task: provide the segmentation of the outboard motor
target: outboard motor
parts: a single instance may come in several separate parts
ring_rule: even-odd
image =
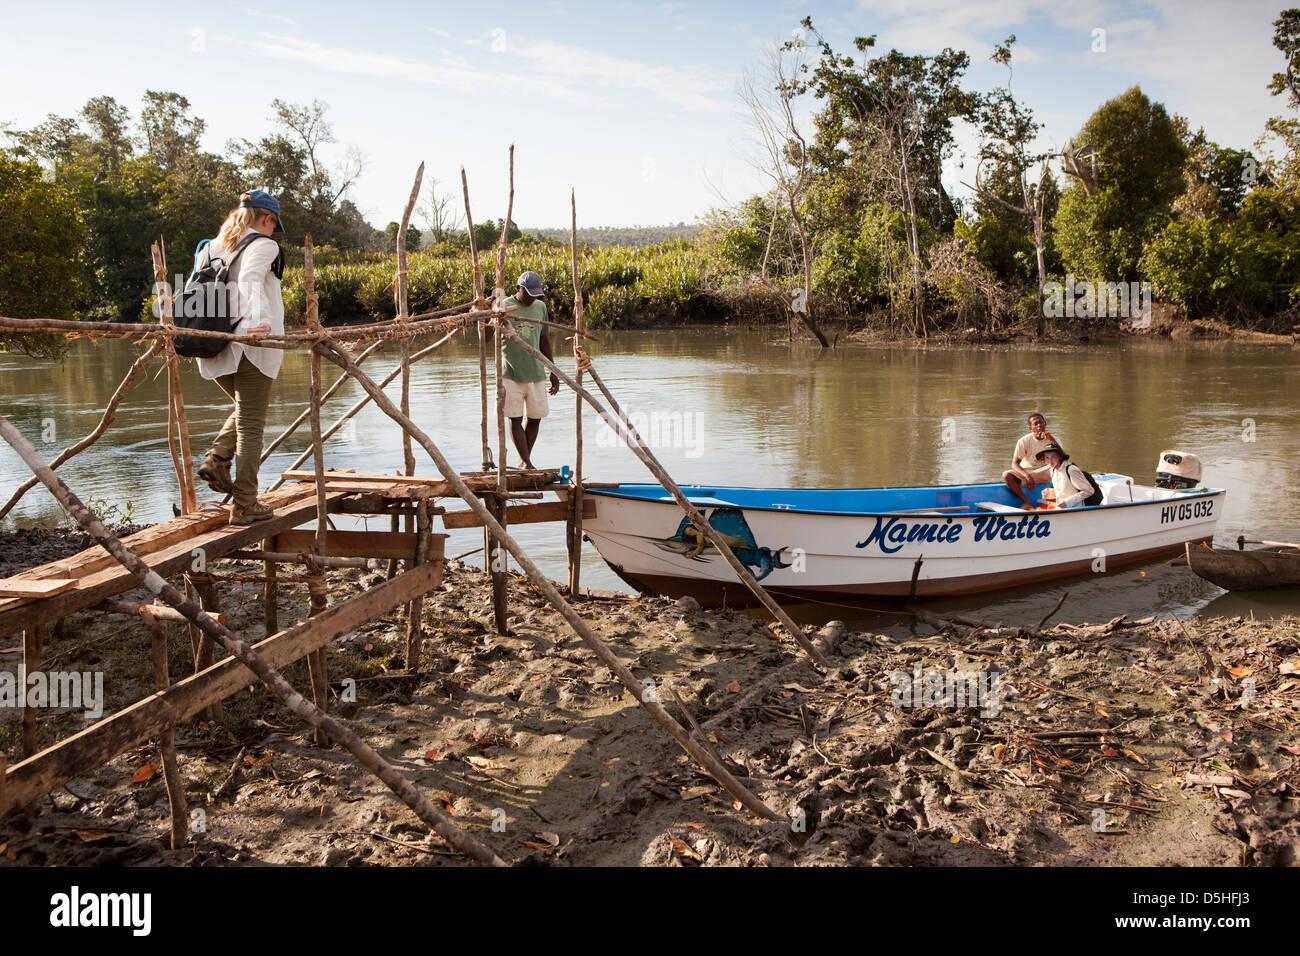
[[[1156,487],[1177,490],[1184,490],[1194,488],[1200,483],[1202,476],[1202,468],[1198,457],[1192,454],[1178,451],[1168,450],[1160,454],[1157,467]]]

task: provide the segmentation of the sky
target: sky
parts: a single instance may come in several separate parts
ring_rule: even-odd
[[[738,87],[747,71],[760,70],[767,49],[799,36],[799,21],[807,15],[838,52],[851,52],[853,36],[877,34],[879,47],[930,55],[949,45],[969,53],[968,87],[982,91],[1007,82],[1006,69],[988,62],[995,44],[1016,33],[1013,90],[1044,124],[1042,144],[1063,146],[1098,105],[1135,84],[1226,147],[1249,148],[1283,104],[1265,88],[1283,60],[1270,41],[1283,1],[1107,0],[763,0],[744,2],[534,0],[528,3],[262,2],[203,3],[0,1],[0,121],[28,128],[51,114],[74,115],[91,96],[110,94],[137,114],[145,89],[179,91],[207,123],[204,148],[222,154],[229,139],[257,139],[272,130],[270,101],[325,102],[337,141],[327,154],[340,163],[349,145],[359,147],[366,165],[351,197],[377,227],[399,217],[418,165],[459,196],[459,169],[467,169],[476,221],[505,214],[507,147],[516,144],[515,221],[527,228],[569,224],[569,190],[575,189],[580,226],[627,226],[693,222],[713,207],[737,202],[763,188]],[[963,130],[944,179],[958,195],[974,170],[961,156],[978,148],[972,130]]]

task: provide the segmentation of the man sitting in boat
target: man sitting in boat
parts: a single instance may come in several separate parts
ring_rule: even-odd
[[[1102,492],[1095,486],[1086,472],[1078,466],[1069,462],[1069,456],[1057,443],[1053,442],[1035,456],[1037,461],[1046,463],[1050,475],[1057,509],[1100,504],[1103,498]]]
[[[1036,484],[1051,480],[1049,470],[1041,464],[1040,452],[1050,445],[1056,444],[1056,440],[1046,429],[1046,420],[1042,414],[1035,412],[1028,417],[1030,432],[1017,441],[1013,454],[1011,470],[1003,472],[1002,478],[1011,492],[1022,501],[1025,510],[1034,510],[1035,506],[1024,492],[1033,490]]]

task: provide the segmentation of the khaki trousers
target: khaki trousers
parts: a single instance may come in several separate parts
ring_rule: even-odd
[[[216,383],[235,403],[234,409],[213,441],[210,452],[224,459],[235,458],[234,483],[234,501],[242,508],[257,502],[258,478],[266,417],[273,379],[263,374],[244,354],[235,373],[215,378]]]

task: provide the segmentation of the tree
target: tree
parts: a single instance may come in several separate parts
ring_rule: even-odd
[[[1173,213],[1183,218],[1198,217],[1226,220],[1234,217],[1240,208],[1248,190],[1258,184],[1267,184],[1269,179],[1266,173],[1261,172],[1260,163],[1250,151],[1224,148],[1206,138],[1204,129],[1185,137],[1188,153],[1184,171],[1184,192],[1173,204]]]
[[[200,151],[200,140],[207,126],[203,120],[191,115],[189,100],[176,92],[161,92],[149,90],[144,94],[142,111],[139,122],[143,148],[163,170],[170,170],[178,166],[185,157]]]
[[[400,226],[396,221],[391,221],[385,229],[385,250],[390,251],[395,251],[397,247],[397,242]],[[408,224],[406,239],[406,248],[408,252],[418,250],[421,242],[421,230]]]
[[[81,116],[90,129],[93,142],[92,150],[105,176],[111,176],[116,174],[122,162],[133,155],[133,146],[129,132],[130,111],[110,96],[99,96],[88,100],[81,112]]]
[[[1076,183],[1064,196],[1053,224],[1055,241],[1066,269],[1085,278],[1108,281],[1128,281],[1138,278],[1138,262],[1144,244],[1168,222],[1174,199],[1184,190],[1183,171],[1188,151],[1177,123],[1159,103],[1152,103],[1137,86],[1099,106],[1073,140],[1094,147],[1100,158],[1099,186],[1090,196],[1084,183]]]
[[[43,161],[57,180],[66,165],[71,162],[85,145],[86,137],[79,129],[78,121],[72,117],[61,117],[55,114],[48,114],[46,121],[30,130],[6,133],[14,142],[14,151],[17,156]]]
[[[978,112],[980,130],[984,140],[980,153],[980,173],[987,161],[1019,187],[1019,196],[1014,203],[981,182],[981,175],[977,173],[976,188],[981,200],[991,201],[1022,217],[1033,238],[1037,270],[1038,298],[1036,333],[1041,339],[1044,333],[1044,301],[1047,271],[1045,223],[1050,220],[1047,202],[1051,180],[1047,164],[1050,153],[1031,153],[1030,148],[1041,126],[1034,120],[1032,111],[1018,103],[1011,91],[1011,51],[1016,39],[1014,34],[996,48],[991,60],[1008,68],[1007,86],[998,88],[981,100]],[[1035,164],[1039,166],[1037,182],[1030,184],[1028,169]]]
[[[307,106],[289,103],[277,98],[272,101],[272,120],[277,129],[257,142],[242,140],[228,142],[228,150],[239,156],[249,180],[275,195],[295,237],[311,233],[318,244],[348,245],[353,226],[341,214],[343,201],[361,173],[364,164],[358,149],[350,146],[344,160],[331,168],[324,158],[324,147],[336,142],[332,127],[325,118],[329,106],[318,100]]]
[[[797,91],[810,90],[828,105],[816,119],[818,129],[813,156],[826,169],[847,164],[856,168],[867,180],[855,186],[862,210],[883,190],[885,198],[902,211],[911,262],[911,292],[914,329],[918,336],[928,335],[924,310],[923,222],[934,232],[950,231],[957,213],[940,180],[941,164],[953,148],[953,120],[972,117],[977,100],[959,86],[970,59],[965,53],[948,48],[933,57],[906,55],[895,50],[865,60],[860,67],[851,56],[838,56],[814,28],[809,17],[802,24],[816,38],[821,56],[809,80],[797,83]],[[854,46],[863,56],[876,45],[876,36],[855,38]]]
[[[1269,87],[1273,95],[1282,96],[1285,107],[1293,111],[1300,110],[1300,8],[1291,8],[1283,11],[1274,24],[1275,31],[1273,44],[1285,57],[1284,71],[1273,75]],[[1280,116],[1270,118],[1266,123],[1266,131],[1259,144],[1260,149],[1269,136],[1279,139],[1284,149],[1283,157],[1267,159],[1265,168],[1279,186],[1289,192],[1300,194],[1300,118]]]
[[[794,116],[792,103],[799,90],[787,71],[783,54],[795,49],[794,43],[788,43],[779,51],[771,51],[767,63],[766,89],[761,89],[752,76],[747,76],[740,94],[750,112],[751,126],[757,141],[757,167],[771,181],[773,194],[788,216],[777,216],[778,202],[773,202],[773,210],[760,271],[760,281],[774,289],[768,277],[768,268],[774,247],[781,240],[791,247],[796,268],[792,271],[799,284],[802,295],[792,300],[780,295],[783,304],[789,303],[792,314],[797,315],[825,349],[829,347],[828,340],[813,318],[812,301],[813,244],[810,234],[806,207],[812,176],[808,144]],[[780,218],[788,228],[779,237],[775,228]]]
[[[462,220],[462,215],[453,195],[449,192],[441,192],[439,179],[430,177],[425,195],[418,204],[417,210],[425,222],[430,239],[433,243],[443,243],[450,233],[459,230]]]
[[[474,235],[476,247],[481,251],[494,249],[499,243],[502,230],[502,222],[489,219],[474,224]],[[512,218],[507,236],[507,245],[521,238],[523,234]],[[395,249],[395,238],[390,247]]]
[[[18,318],[76,319],[80,292],[81,253],[86,234],[73,196],[67,188],[45,180],[39,165],[0,153],[0,314]],[[22,334],[0,333],[0,351],[20,351],[37,357],[57,357],[67,349],[63,337],[52,334]]]

